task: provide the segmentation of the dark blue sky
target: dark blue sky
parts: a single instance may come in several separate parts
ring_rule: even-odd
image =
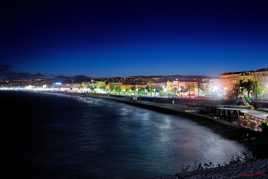
[[[28,72],[37,72],[53,74],[84,74],[98,76],[169,74],[199,74],[214,75],[226,71],[236,71],[268,67],[268,15],[267,11],[268,7],[265,1],[227,0],[206,0],[168,1],[134,0],[130,1],[126,0],[66,1],[48,1],[21,1],[0,6],[1,33],[0,38],[0,64],[7,64],[12,66],[13,70]]]

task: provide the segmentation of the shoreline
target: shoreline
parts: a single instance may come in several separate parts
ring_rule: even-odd
[[[153,177],[156,179],[177,179],[181,178],[186,179],[211,178],[239,178],[244,177],[251,178],[249,177],[267,178],[268,172],[268,160],[266,154],[265,158],[256,158],[256,160],[252,160],[248,161],[233,163],[229,163],[225,165],[217,167],[196,168],[192,170],[188,170],[178,171],[178,173],[169,176]],[[151,103],[145,104],[141,103],[134,103],[128,100],[113,98],[110,96],[106,97],[94,96],[96,98],[105,99],[125,103],[130,105],[142,107],[146,108],[150,108],[153,110],[167,113],[168,114],[172,114],[183,115],[188,118],[187,116],[193,116],[189,119],[194,119],[195,121],[199,121],[200,117],[195,116],[197,115],[188,114],[189,112],[184,115],[185,111],[179,110],[177,112],[172,109],[167,108],[163,111],[161,111],[162,106],[150,106]],[[48,92],[46,93],[42,92],[34,94],[43,94],[60,96],[65,97],[72,97],[75,99],[76,97],[83,98],[90,97],[94,97],[88,94],[56,93],[52,93]],[[224,126],[221,124],[219,129],[220,129],[226,133],[226,129],[229,133],[231,131],[237,134],[237,131],[242,131],[239,129],[235,129],[231,127]],[[250,149],[248,145],[252,145],[252,141],[248,141],[248,143],[240,142],[241,143]],[[205,123],[209,122],[215,124],[220,124],[209,120],[210,119],[205,119]],[[265,140],[266,138],[264,137],[260,140]]]
[[[83,93],[65,92],[59,91],[55,92],[45,91],[23,91],[19,90],[10,92],[22,92],[40,94],[57,95],[69,97],[87,97],[96,98],[118,102],[151,110],[167,114],[176,115],[180,116],[204,125],[210,127],[211,126],[215,127],[216,126],[222,131],[233,131],[245,133],[255,135],[260,135],[261,132],[254,131],[237,125],[227,121],[215,119],[213,115],[209,115],[210,112],[202,113],[198,111],[206,109],[213,107],[214,109],[218,105],[225,105],[223,104],[210,104],[206,101],[199,104],[191,104],[194,103],[198,103],[197,100],[192,100],[176,99],[180,101],[175,104],[170,103],[173,98],[162,98],[146,97],[124,96],[106,94],[92,93]],[[214,99],[208,102],[214,102]],[[164,103],[161,99],[166,100]],[[150,100],[153,99],[153,101]],[[166,101],[169,100],[169,102]],[[216,131],[219,132],[221,131]]]
[[[198,123],[207,125],[218,126],[220,130],[225,131],[225,130],[230,131],[239,131],[243,133],[249,133],[254,135],[259,132],[254,131],[234,124],[227,121],[222,120],[214,119],[213,115],[209,115],[208,111],[205,113],[201,113],[198,111],[213,107],[214,109],[218,105],[225,105],[215,100],[207,101],[203,101],[199,104],[198,100],[194,100],[176,99],[179,101],[175,104],[172,104],[172,98],[163,98],[145,97],[123,96],[106,94],[92,93],[83,93],[65,92],[59,91],[55,92],[45,91],[23,91],[19,90],[11,92],[26,92],[39,94],[60,95],[72,97],[88,97],[101,99],[114,101],[118,102],[151,110],[167,114],[176,115],[187,118]],[[139,99],[133,99],[137,97]]]
[[[135,101],[129,100],[132,97],[127,97],[128,99],[122,99],[110,96],[105,95],[87,94],[67,93],[63,93],[68,96],[81,97],[86,97],[100,99],[113,101],[141,108],[147,109],[158,112],[163,113],[168,115],[172,115],[187,118],[187,120],[190,120],[198,124],[208,128],[219,135],[223,136],[224,137],[238,142],[246,146],[251,150],[250,148],[255,148],[255,145],[253,145],[252,141],[263,137],[262,133],[235,126],[230,125],[222,123],[219,123],[219,122],[204,115],[199,115],[190,111],[188,112],[183,111],[179,109],[169,108],[162,108],[164,107],[160,104],[151,105],[154,103],[146,103],[142,102],[138,103]],[[258,142],[262,144],[263,140],[258,140]],[[268,155],[265,155],[265,157],[268,157]]]
[[[254,160],[250,159],[243,161],[231,161],[230,163],[220,166],[215,167],[211,167],[200,164],[198,168],[192,170],[182,171],[174,175],[157,177],[154,177],[154,179],[193,179],[208,178],[227,179],[234,178],[232,179],[241,178],[251,178],[255,177],[263,179],[268,177],[268,158],[261,158]],[[216,124],[220,124],[226,131],[227,126],[231,131],[235,130],[243,133],[250,133],[254,135],[259,133],[252,131],[226,123],[219,122],[208,116],[195,113],[190,111],[185,111],[188,109],[185,105],[180,108],[171,104],[165,104],[157,103],[142,101],[132,100],[131,97],[126,98],[119,98],[111,96],[100,95],[96,95],[90,94],[89,97],[98,98],[115,101],[131,105],[145,108],[167,113],[169,114],[173,114],[196,120],[197,119],[205,120],[207,122],[212,122]],[[244,142],[238,141],[249,148],[252,141]],[[265,140],[264,138],[261,140]],[[223,135],[226,136],[226,134]]]
[[[148,109],[169,114],[173,114],[184,117],[196,120],[197,118],[204,121],[212,122],[216,124],[219,124],[228,128],[232,128],[236,130],[251,132],[255,133],[255,132],[230,123],[225,121],[217,120],[210,116],[205,114],[202,114],[198,113],[198,107],[193,107],[186,104],[173,104],[157,102],[154,102],[142,100],[133,100],[133,97],[129,96],[116,96],[97,94],[88,94],[84,95],[81,96],[83,96],[95,98],[99,98],[103,99],[110,100],[127,104],[144,108]]]
[[[154,177],[154,179],[184,179],[217,178],[221,179],[238,178],[250,178],[255,177],[262,178],[268,178],[268,161],[267,157],[263,158],[259,158],[253,159],[249,158],[241,161],[230,161],[229,163],[219,166],[215,167],[211,167],[207,166],[209,164],[200,164],[198,168],[191,170],[187,170],[179,172],[173,175],[167,176]],[[114,101],[130,105],[148,109],[163,113],[181,116],[196,122],[200,122],[199,118],[203,124],[208,125],[212,124],[214,126],[209,126],[210,129],[215,131],[215,132],[220,133],[226,137],[231,138],[246,146],[250,150],[252,141],[249,139],[246,141],[242,141],[236,138],[231,137],[226,133],[238,133],[238,136],[242,134],[244,139],[243,133],[252,134],[252,136],[259,135],[259,133],[234,126],[221,123],[212,119],[207,116],[194,113],[190,111],[183,111],[188,109],[186,105],[182,105],[181,108],[175,108],[170,104],[162,105],[164,104],[158,103],[132,100],[132,97],[125,96],[117,97],[108,95],[94,94],[73,94],[67,93],[67,95],[83,97],[88,97],[101,99]],[[217,131],[218,129],[213,129],[216,125],[221,128],[221,131]],[[261,140],[265,140],[264,136]]]

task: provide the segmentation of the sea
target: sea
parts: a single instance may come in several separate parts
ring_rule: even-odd
[[[2,127],[9,131],[6,134],[10,150],[13,154],[12,158],[18,161],[13,165],[18,168],[26,163],[31,163],[31,176],[36,179],[43,178],[53,179],[84,178],[107,178],[112,179],[151,178],[168,175],[173,175],[188,167],[196,167],[201,163],[224,164],[236,157],[251,152],[246,146],[221,134],[210,128],[187,118],[158,112],[125,104],[97,98],[71,96],[62,94],[54,94],[19,92],[0,92],[1,114]]]

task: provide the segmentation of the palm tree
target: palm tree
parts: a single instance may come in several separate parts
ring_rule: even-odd
[[[254,84],[252,80],[240,80],[239,83],[240,94],[241,94],[243,95],[246,90],[247,96],[249,98],[251,93],[252,93],[254,88]]]
[[[240,94],[242,94],[242,96],[245,91],[247,92],[247,96],[248,98],[252,98],[252,94],[257,100],[258,96],[262,95],[264,91],[264,87],[262,86],[258,80],[254,80],[250,79],[247,80],[240,80],[239,83],[239,87],[240,91],[239,89]]]

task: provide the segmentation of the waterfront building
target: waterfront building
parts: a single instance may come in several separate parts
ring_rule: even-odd
[[[176,96],[177,95],[179,97],[188,97],[193,98],[199,96],[198,91],[198,82],[194,81],[175,81]]]
[[[263,84],[265,87],[263,98],[264,100],[268,100],[268,76],[265,76],[263,82]]]
[[[212,78],[200,76],[186,76],[177,79],[171,83],[167,83],[167,87],[169,91],[175,92],[176,97],[189,98],[205,97],[209,96],[209,87],[210,81]]]
[[[70,90],[72,92],[79,92],[81,88],[81,84],[79,83],[74,83],[70,84],[67,84],[60,87],[62,90],[68,90],[66,91]]]
[[[256,97],[258,100],[261,99],[268,98],[267,92],[267,88],[268,68],[263,68],[265,69],[261,69],[254,71],[248,71],[238,72],[224,73],[220,75],[219,79],[221,84],[224,88],[225,92],[225,97],[229,99],[233,99],[237,97],[238,93],[237,85],[238,86],[240,82],[241,81],[252,80],[257,81],[262,89],[262,92]]]

